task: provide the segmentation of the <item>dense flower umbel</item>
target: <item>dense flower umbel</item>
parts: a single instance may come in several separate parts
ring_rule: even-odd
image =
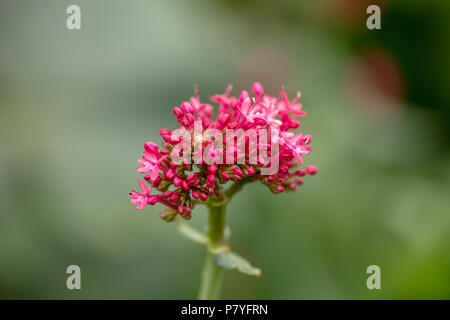
[[[207,136],[201,136],[201,144],[200,161],[174,161],[172,152],[176,146],[187,141],[167,129],[161,129],[159,134],[163,137],[162,148],[152,142],[146,142],[144,146],[145,150],[138,162],[140,166],[137,171],[145,174],[144,179],[149,183],[148,187],[143,181],[138,180],[142,193],[130,191],[131,202],[140,210],[148,204],[153,205],[159,202],[170,209],[161,213],[161,217],[169,221],[178,213],[185,218],[190,218],[192,210],[196,204],[206,201],[212,196],[220,197],[222,193],[222,185],[230,181],[259,181],[268,186],[273,193],[294,190],[303,183],[302,177],[307,174],[314,175],[318,169],[313,165],[302,169],[296,167],[303,164],[303,156],[310,152],[311,135],[295,134],[290,130],[299,128],[300,122],[295,118],[305,116],[306,112],[302,110],[302,105],[297,102],[301,96],[298,92],[293,100],[289,100],[283,88],[278,98],[265,94],[262,85],[256,81],[252,89],[254,97],[250,97],[248,91],[242,91],[239,97],[230,96],[231,86],[227,87],[224,94],[212,96],[211,101],[219,104],[217,118],[213,119],[213,105],[201,102],[197,89],[194,97],[173,108],[177,121],[190,135],[192,141],[196,141],[194,126],[201,123],[202,132],[208,129],[215,129],[224,132],[230,129],[236,130],[240,129],[245,130],[253,129],[257,137],[264,130],[272,133],[271,139],[278,143],[279,149],[273,152],[269,143],[263,145],[268,148],[269,161],[258,155],[255,161],[249,161],[251,156],[262,143],[260,138],[253,147],[248,142],[252,135],[245,137],[244,149],[239,148],[239,141],[232,147],[236,161],[210,162],[218,156],[226,158],[227,140],[223,138],[223,149],[217,149],[213,144],[214,139]],[[261,174],[261,169],[269,167],[274,158],[279,163],[275,174],[265,175]],[[156,195],[149,195],[153,187],[159,191]],[[199,152],[191,148],[192,157],[198,156]],[[272,132],[276,132],[275,138]]]

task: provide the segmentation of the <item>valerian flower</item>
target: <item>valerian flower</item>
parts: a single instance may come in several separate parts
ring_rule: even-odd
[[[150,198],[150,192],[152,188],[152,186],[147,187],[143,181],[142,180],[138,180],[139,185],[142,191],[141,193],[137,192],[133,190],[129,194],[131,198],[130,201],[133,204],[137,205],[137,209],[139,209],[139,210],[143,208],[147,205]]]
[[[196,204],[208,201],[211,196],[221,196],[222,186],[230,181],[260,182],[267,186],[274,193],[296,190],[297,186],[303,184],[302,177],[307,174],[314,175],[318,169],[314,166],[308,166],[304,169],[297,168],[304,163],[303,157],[311,152],[311,136],[292,132],[300,126],[299,117],[304,117],[306,113],[299,102],[300,93],[290,102],[283,87],[278,98],[266,94],[261,84],[257,82],[252,87],[253,97],[245,90],[237,97],[230,96],[231,86],[227,87],[224,94],[214,95],[210,101],[218,104],[218,113],[214,120],[213,115],[213,105],[201,102],[197,88],[194,97],[173,108],[173,112],[179,125],[187,132],[187,136],[180,136],[176,130],[161,129],[160,134],[163,140],[161,147],[152,142],[145,142],[143,155],[138,160],[139,165],[138,172],[145,174],[144,178],[149,185],[139,180],[142,193],[130,191],[131,202],[139,211],[147,205],[162,204],[167,208],[160,216],[170,222],[177,213],[187,219],[191,217],[191,212]],[[231,130],[245,132],[241,139],[237,136],[237,141],[225,137]],[[263,169],[273,166],[276,161],[276,170],[268,174],[264,174]],[[207,133],[211,130],[224,134],[218,137]],[[151,188],[158,190],[155,195],[150,195]],[[181,162],[174,159],[179,157],[183,158]],[[260,153],[264,148],[266,155]]]

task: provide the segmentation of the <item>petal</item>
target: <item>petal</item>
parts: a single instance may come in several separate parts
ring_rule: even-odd
[[[290,107],[291,110],[295,113],[300,112],[302,109],[302,104],[298,103],[296,104],[292,104]]]
[[[138,195],[140,194],[136,192],[137,191],[131,190],[129,194],[129,196],[134,198]]]
[[[146,151],[156,153],[159,147],[158,145],[152,142],[148,141],[147,141],[144,146],[144,147]]]
[[[145,167],[141,167],[136,170],[140,173],[145,173],[149,172],[148,169],[145,168]]]
[[[132,198],[131,200],[130,198],[130,203],[136,205],[140,203],[141,202],[140,199],[136,198]]]
[[[294,153],[295,158],[301,163],[299,164],[303,164],[304,163],[303,158],[302,158],[300,153],[297,152],[297,149]]]
[[[137,210],[141,210],[142,209],[146,206],[147,202],[145,198],[144,197],[136,208]]]
[[[247,97],[243,102],[240,108],[240,112],[243,114],[248,114],[249,109],[251,105],[251,99]]]
[[[159,169],[156,165],[151,171],[150,173],[150,177],[153,182],[158,176],[159,174]],[[149,193],[151,190],[150,188]]]
[[[145,160],[146,160],[152,163],[156,162],[158,158],[155,154],[147,151],[144,151],[143,154],[142,158]]]
[[[148,191],[147,187],[143,181],[139,179],[138,182],[140,187],[143,192],[143,194],[148,194],[149,191]]]

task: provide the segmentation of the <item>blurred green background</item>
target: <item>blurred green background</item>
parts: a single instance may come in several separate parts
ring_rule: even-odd
[[[319,167],[319,175],[305,179],[305,183],[296,193],[273,195],[260,184],[248,186],[230,203],[227,219],[232,231],[231,247],[264,271],[260,280],[234,272],[226,272],[222,298],[232,299],[367,299],[450,298],[450,9],[447,1],[361,1],[339,0],[303,1],[180,1],[1,0],[0,9],[0,256],[0,298],[77,299],[84,298],[195,299],[205,248],[182,238],[172,225],[159,219],[160,205],[137,212],[128,200],[128,191],[137,186],[136,160],[147,140],[161,142],[158,130],[177,126],[171,108],[191,96],[196,82],[204,100],[233,83],[236,92],[259,80],[273,96],[283,84],[291,96],[300,89],[308,116],[302,120],[301,131],[313,135],[313,153],[304,160]],[[382,30],[367,30],[365,10],[369,4],[380,4]],[[66,267],[72,264],[81,266],[82,291],[66,289]],[[66,30],[66,9],[71,3],[81,6],[81,30]],[[381,266],[381,290],[366,289],[366,267],[372,264]],[[195,209],[191,223],[200,229],[205,223],[206,209]]]

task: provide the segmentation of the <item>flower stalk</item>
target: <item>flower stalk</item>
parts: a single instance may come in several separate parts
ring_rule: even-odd
[[[214,253],[221,250],[228,251],[229,249],[224,233],[225,223],[225,214],[227,201],[221,200],[221,201],[212,203],[208,206],[209,210],[209,225],[207,253],[204,266],[202,272],[201,277],[199,294],[198,298],[201,300],[205,300],[218,299],[222,283],[223,273],[223,269],[216,264],[214,260]]]

